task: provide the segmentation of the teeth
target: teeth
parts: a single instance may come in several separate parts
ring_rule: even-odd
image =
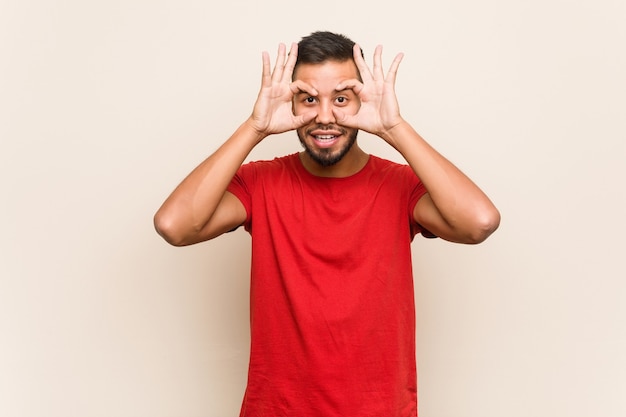
[[[318,135],[317,134],[316,139],[321,140],[329,140],[335,138],[335,136],[333,135]]]

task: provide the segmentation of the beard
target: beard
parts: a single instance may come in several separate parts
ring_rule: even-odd
[[[301,129],[297,129],[297,134],[301,144],[306,152],[311,158],[315,162],[324,167],[332,166],[342,160],[343,158],[349,151],[356,141],[358,129],[347,129],[336,126],[329,126],[319,125],[305,130]],[[341,131],[342,135],[347,135],[348,140],[340,149],[334,150],[330,148],[314,149],[306,143],[305,138],[309,136],[312,131],[317,129],[326,130],[330,128]]]

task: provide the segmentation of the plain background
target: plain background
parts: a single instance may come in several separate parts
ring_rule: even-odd
[[[626,413],[626,270],[624,266],[626,146],[626,3],[622,0],[430,1],[321,0],[314,2],[263,1],[137,0],[1,0],[0,5],[0,214],[2,238],[0,256],[0,415],[8,417],[225,417],[238,415],[247,369],[249,236],[242,230],[193,247],[171,248],[153,232],[152,215],[177,183],[220,144],[249,115],[259,87],[262,50],[275,54],[279,42],[291,43],[315,30],[333,30],[350,36],[364,47],[369,64],[375,44],[383,44],[386,68],[397,51],[406,53],[396,82],[402,113],[431,144],[459,166],[485,190],[502,212],[502,227],[483,245],[464,246],[418,237],[413,244],[417,305],[420,415],[424,417],[580,416],[623,417]],[[300,150],[294,133],[266,139],[249,159],[269,158]],[[379,139],[363,135],[360,141],[365,150],[397,161],[400,157]]]

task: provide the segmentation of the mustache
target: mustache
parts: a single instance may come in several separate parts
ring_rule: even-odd
[[[344,134],[348,131],[346,129],[338,125],[334,124],[317,124],[314,126],[310,126],[312,127],[307,128],[306,132],[310,134],[312,131],[319,130],[338,131],[342,133],[343,134]]]

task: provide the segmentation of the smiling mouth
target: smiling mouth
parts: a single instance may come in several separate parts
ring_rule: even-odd
[[[325,149],[333,147],[337,143],[342,134],[333,133],[331,134],[310,134],[316,146],[320,149]]]
[[[319,148],[329,148],[335,145],[345,134],[345,130],[335,125],[321,125],[319,124],[312,127],[305,132],[313,141],[315,145]]]
[[[334,140],[339,136],[337,135],[312,135],[315,139],[316,141],[323,142],[330,142]]]

